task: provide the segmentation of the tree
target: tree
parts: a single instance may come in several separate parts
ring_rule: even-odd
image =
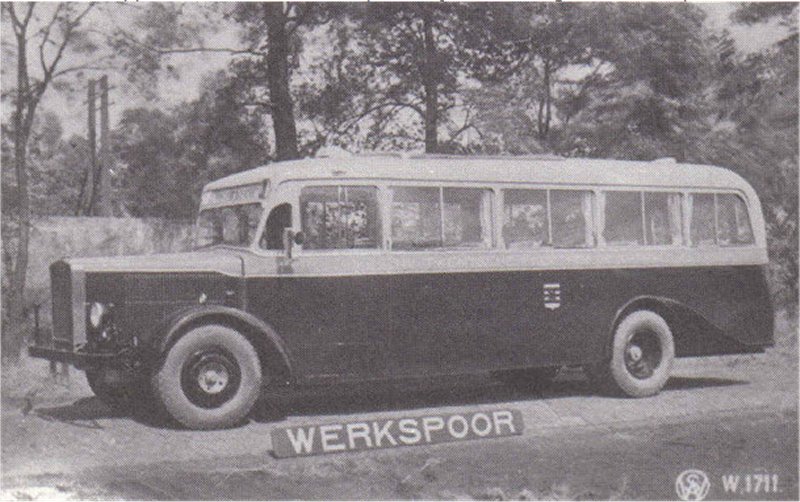
[[[345,18],[335,27],[330,62],[325,69],[325,80],[316,96],[310,95],[304,108],[312,118],[322,118],[323,122],[333,126],[334,135],[351,132],[362,123],[367,122],[366,145],[373,148],[411,148],[422,142],[426,152],[435,153],[442,149],[440,133],[451,112],[459,105],[457,92],[470,69],[466,59],[467,53],[460,49],[470,37],[479,37],[481,20],[465,5],[417,3],[352,5]],[[331,110],[347,111],[346,120],[334,121]]]
[[[706,90],[709,74],[710,51],[703,27],[704,13],[696,6],[685,4],[638,4],[634,5],[604,5],[604,22],[596,25],[595,30],[614,34],[602,54],[607,70],[586,76],[593,79],[587,92],[580,91],[561,104],[568,105],[569,113],[564,115],[563,125],[553,139],[552,145],[557,152],[570,155],[643,159],[667,156],[685,159],[687,130],[694,127],[703,127],[703,119],[708,112]]]
[[[269,144],[265,140],[264,116],[240,101],[240,80],[223,72],[206,78],[203,91],[198,99],[167,110],[155,110],[139,108],[125,110],[118,126],[114,133],[122,195],[127,211],[134,216],[190,219],[195,216],[202,187],[211,180],[267,162],[269,155]]]
[[[274,132],[276,161],[299,158],[298,136],[291,89],[291,70],[300,47],[300,28],[326,22],[336,8],[314,3],[276,2],[234,4],[232,8],[216,6],[200,7],[207,16],[201,23],[210,23],[234,20],[242,29],[239,47],[205,47],[197,34],[205,28],[198,21],[190,19],[186,13],[190,8],[179,4],[151,4],[139,18],[136,32],[121,29],[114,35],[113,45],[130,60],[129,70],[133,79],[150,83],[163,66],[165,57],[198,52],[224,52],[239,59],[231,64],[240,71],[248,70],[239,76],[250,83],[250,93],[258,93],[257,87],[265,85],[267,101],[259,103],[270,113]]]
[[[517,95],[512,108],[522,108],[533,124],[538,142],[546,143],[553,118],[553,105],[556,91],[567,92],[572,82],[560,74],[565,70],[579,66],[588,68],[578,80],[584,88],[611,54],[612,38],[608,24],[613,23],[614,17],[607,6],[572,4],[543,4],[500,4],[487,10],[490,37],[482,37],[483,48],[472,56],[478,64],[482,64],[493,71],[482,72],[482,81],[489,90],[499,91],[502,95],[521,87],[525,90]]]
[[[3,358],[18,359],[23,339],[26,310],[24,295],[27,273],[31,210],[29,186],[28,146],[38,107],[45,92],[60,78],[88,67],[86,63],[64,67],[62,60],[69,47],[78,52],[90,52],[95,48],[86,41],[85,33],[80,30],[81,21],[93,9],[93,4],[84,5],[61,3],[48,6],[50,12],[34,3],[18,4],[6,2],[2,4],[2,23],[12,28],[16,62],[16,86],[11,93],[14,102],[12,116],[11,134],[13,138],[13,162],[16,188],[15,193],[16,206],[7,216],[4,211],[3,252],[3,263],[8,281],[4,293],[3,342]],[[36,47],[39,70],[37,76],[29,66],[29,48],[32,44]],[[40,22],[38,15],[48,16]],[[42,25],[34,29],[34,23]]]

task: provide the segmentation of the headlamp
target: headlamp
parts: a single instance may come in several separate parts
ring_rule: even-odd
[[[89,320],[92,327],[96,329],[100,327],[104,316],[106,312],[106,308],[102,303],[96,302],[91,305],[89,313]]]

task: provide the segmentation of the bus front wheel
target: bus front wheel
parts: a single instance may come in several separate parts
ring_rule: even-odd
[[[179,338],[167,353],[159,369],[153,374],[152,381],[153,390],[163,409],[178,422],[191,429],[210,429],[230,427],[237,424],[249,413],[260,394],[262,381],[261,363],[257,352],[244,335],[226,326],[211,324],[192,329]]]
[[[655,395],[663,388],[670,375],[675,353],[673,336],[667,322],[656,313],[648,310],[639,310],[629,314],[618,324],[614,334],[610,360],[586,367],[584,372],[602,389],[614,394],[621,394],[632,397],[645,397]]]

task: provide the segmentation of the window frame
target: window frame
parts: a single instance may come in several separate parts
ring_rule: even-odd
[[[646,222],[644,190],[635,188],[620,188],[611,189],[605,188],[599,190],[599,197],[602,197],[603,223],[604,221],[603,229],[600,229],[598,223],[600,218],[595,218],[595,230],[598,240],[603,243],[602,247],[619,249],[638,248],[648,247],[646,236]],[[639,238],[642,241],[634,244],[609,244],[605,238],[604,234],[608,226],[607,215],[608,202],[607,195],[610,193],[617,193],[636,194],[639,200],[638,205],[639,205],[640,217],[639,229],[640,233]],[[654,191],[652,193],[661,193]]]
[[[367,180],[315,180],[299,181],[294,189],[291,199],[297,201],[292,203],[292,210],[293,222],[292,227],[295,232],[303,231],[303,210],[301,206],[302,189],[317,187],[332,187],[341,189],[345,187],[368,188],[376,188],[376,205],[378,213],[376,225],[376,246],[368,248],[342,248],[308,249],[303,245],[299,245],[296,249],[302,254],[314,255],[323,254],[340,254],[344,253],[369,254],[380,253],[383,249],[384,233],[383,208],[381,202],[381,184]],[[280,204],[276,203],[272,208]]]
[[[687,234],[687,246],[696,249],[706,249],[710,248],[719,249],[732,249],[754,247],[758,246],[757,242],[756,231],[753,225],[752,211],[748,199],[744,193],[738,190],[704,190],[688,190],[685,194],[687,201],[685,206],[689,212],[686,232]],[[726,245],[720,244],[719,209],[719,203],[718,198],[722,195],[731,195],[737,198],[742,202],[748,222],[752,239],[749,243]],[[691,234],[692,230],[691,225],[694,207],[693,200],[691,203],[687,199],[695,195],[713,195],[713,201],[714,241],[714,244],[695,244],[691,238]],[[689,211],[690,203],[692,212]]]
[[[497,227],[499,234],[497,249],[506,252],[520,252],[525,253],[547,251],[581,250],[594,249],[598,247],[598,240],[596,224],[597,220],[598,191],[596,186],[583,185],[521,184],[504,184],[498,187],[499,199]],[[547,241],[543,246],[526,248],[509,248],[502,233],[502,229],[505,224],[505,196],[507,190],[531,190],[544,191],[546,195],[546,213]],[[567,247],[553,245],[552,195],[551,191],[569,191],[589,193],[591,198],[590,204],[591,216],[591,221],[585,223],[585,232],[588,227],[592,241],[583,246]]]
[[[463,253],[490,252],[498,249],[498,228],[496,216],[498,212],[498,191],[496,186],[490,183],[482,184],[470,182],[466,183],[452,182],[422,182],[418,180],[391,180],[381,185],[385,192],[385,211],[386,215],[384,221],[386,232],[384,236],[385,252],[390,253],[408,253],[412,254],[431,253],[440,254],[450,252]],[[393,249],[392,209],[393,203],[392,188],[426,188],[438,190],[439,218],[439,232],[440,246],[421,249]],[[470,189],[488,192],[490,199],[488,206],[490,213],[488,220],[491,227],[488,232],[491,241],[488,246],[444,246],[445,239],[444,232],[445,223],[444,193],[445,189]]]
[[[649,189],[647,190],[642,190],[642,220],[644,243],[641,247],[646,248],[667,248],[672,249],[682,247],[688,247],[686,238],[685,217],[685,205],[686,193],[680,190]],[[647,208],[646,194],[657,194],[676,195],[679,197],[680,219],[680,242],[676,243],[662,244],[652,244],[648,242],[647,235],[647,217],[646,206]],[[667,202],[668,207],[669,212],[669,202]]]
[[[304,250],[301,245],[295,248],[296,255],[337,255],[407,253],[412,254],[453,252],[462,253],[549,253],[569,251],[576,252],[597,249],[611,249],[598,235],[598,213],[604,192],[613,191],[632,191],[641,192],[643,201],[645,193],[678,194],[681,198],[681,244],[650,244],[631,246],[640,250],[699,249],[691,240],[691,225],[690,196],[697,194],[733,194],[739,197],[743,203],[753,236],[752,243],[732,246],[707,245],[701,249],[735,249],[754,248],[759,246],[759,236],[749,198],[740,190],[732,188],[728,189],[698,188],[683,186],[640,186],[515,182],[469,182],[411,179],[348,178],[344,179],[328,179],[286,180],[275,186],[267,200],[261,201],[264,210],[253,250],[261,254],[275,254],[281,251],[262,249],[257,245],[270,210],[282,203],[289,203],[292,207],[292,231],[301,231],[300,191],[307,186],[353,186],[377,188],[381,243],[378,247],[367,249],[346,249]],[[389,189],[393,187],[468,188],[490,190],[491,196],[492,247],[434,248],[428,250],[391,250],[391,193]],[[552,203],[551,190],[569,190],[590,192],[592,197],[592,220],[591,225],[592,245],[571,248],[546,245],[536,248],[507,248],[503,234],[505,195],[505,190],[543,190],[547,195],[547,211],[548,239],[552,234]],[[643,212],[643,232],[646,239],[645,220],[647,215]],[[717,238],[717,227],[715,223],[715,243]]]

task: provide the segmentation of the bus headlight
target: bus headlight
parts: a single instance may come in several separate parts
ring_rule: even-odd
[[[100,327],[104,317],[107,310],[105,306],[98,302],[96,302],[91,305],[89,313],[89,320],[92,327],[96,329]]]

